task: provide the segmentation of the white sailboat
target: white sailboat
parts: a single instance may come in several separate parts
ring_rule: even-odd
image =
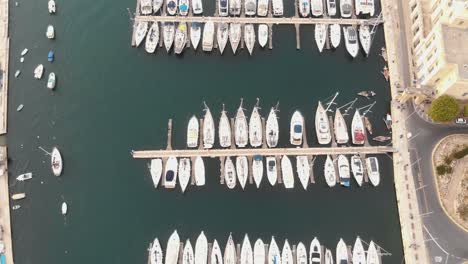
[[[283,0],[272,0],[273,16],[280,17],[278,16],[283,16],[284,7],[283,6]]]
[[[250,143],[252,147],[257,147],[261,146],[263,142],[262,139],[263,134],[262,131],[262,124],[261,117],[258,111],[259,107],[259,100],[257,97],[257,102],[253,109],[250,119],[249,124],[249,135]]]
[[[270,0],[258,0],[257,12],[257,16],[262,17],[268,16],[266,15],[268,14],[269,2]]]
[[[236,54],[237,49],[239,45],[241,38],[241,24],[237,23],[231,23],[229,29],[229,39],[233,53],[234,54]]]
[[[366,257],[367,264],[380,264],[380,261],[375,243],[371,240],[371,241],[369,244],[369,245],[367,253],[367,259]]]
[[[331,134],[329,121],[328,116],[320,101],[319,100],[318,106],[316,111],[315,122],[316,132],[318,141],[320,145],[329,144],[331,141]]]
[[[254,155],[253,160],[252,166],[253,178],[257,188],[258,189],[260,185],[263,178],[263,157],[260,155]]]
[[[327,157],[324,167],[324,174],[326,182],[329,187],[334,187],[336,184],[336,174],[335,167],[333,161],[328,154]]]
[[[174,52],[176,54],[181,54],[184,50],[186,46],[187,42],[187,25],[184,21],[183,23],[179,23],[175,35],[175,40],[174,38],[175,43]]]
[[[210,258],[210,264],[223,264],[223,258],[220,247],[216,239],[215,239],[213,243],[213,245]],[[205,264],[204,262],[203,264]]]
[[[286,189],[289,189],[294,188],[294,178],[292,166],[290,159],[285,155],[284,154],[281,160],[281,167],[282,171],[283,183]]]
[[[320,264],[321,262],[322,256],[321,249],[321,245],[319,241],[315,236],[310,245],[309,256],[309,263],[312,264]]]
[[[265,264],[265,256],[266,258],[265,246],[264,242],[260,239],[257,239],[254,245],[253,258],[253,264]]]
[[[192,4],[193,12],[195,15],[199,15],[203,13],[203,7],[202,0],[192,0]]]
[[[53,147],[51,154],[51,167],[54,175],[58,177],[59,175],[60,177],[63,169],[63,160],[60,152],[57,147]]]
[[[378,186],[380,182],[380,177],[379,166],[378,161],[376,157],[368,157],[370,158],[366,158],[366,164],[367,172],[369,179],[373,186]]]
[[[329,35],[330,33],[330,40],[332,47],[336,49],[340,44],[341,40],[341,28],[339,24],[331,24],[329,28],[330,30]]]
[[[302,114],[297,110],[296,110],[293,115],[291,119],[290,128],[290,143],[293,145],[298,146],[302,144],[303,134],[304,120]]]
[[[162,173],[162,160],[158,158],[159,159],[152,159],[151,161],[150,168],[150,172],[154,186],[156,189],[160,181]]]
[[[323,15],[323,1],[321,0],[311,0],[311,9],[312,15],[318,17]]]
[[[161,8],[164,1],[165,0],[153,0],[153,12],[156,13],[159,11],[160,11]]]
[[[204,103],[205,107],[204,111],[205,111],[204,119],[203,120],[203,139],[204,147],[205,149],[209,149],[213,147],[215,140],[215,128],[213,118],[210,110],[208,106]]]
[[[352,4],[352,0],[340,0],[340,9],[341,17],[346,18],[350,18],[352,14],[353,7]]]
[[[348,254],[347,247],[345,243],[341,237],[336,248],[336,263],[339,264],[344,263],[348,263]]]
[[[198,237],[196,241],[195,248],[195,255],[194,259],[195,259],[194,263],[197,264],[207,264],[208,256],[208,242],[206,237],[203,231],[202,231]]]
[[[263,48],[265,47],[268,41],[269,30],[267,25],[265,24],[260,24],[258,27],[258,37],[259,45]]]
[[[234,131],[235,136],[235,140],[237,147],[245,147],[248,143],[249,137],[248,133],[249,133],[247,120],[244,113],[242,106],[243,101],[241,98],[241,102],[236,114],[234,125],[235,127],[235,133]]]
[[[178,260],[180,247],[180,239],[176,229],[171,235],[169,238],[166,248],[165,264],[178,264]]]
[[[218,130],[219,134],[220,146],[224,148],[230,147],[231,145],[231,128],[229,118],[228,118],[225,110],[224,109],[224,103],[223,105],[223,111],[221,112],[221,116]]]
[[[171,189],[175,188],[177,178],[178,168],[178,162],[177,158],[172,156],[173,157],[169,157],[165,164],[164,185],[165,188]]]
[[[240,15],[241,11],[241,0],[229,0],[229,14],[233,16],[237,16]]]
[[[212,51],[213,48],[214,38],[215,27],[213,22],[211,21],[209,21],[205,23],[203,32],[202,45],[202,50],[208,52]]]
[[[340,179],[340,183],[342,186],[349,187],[350,185],[350,173],[349,162],[346,156],[344,155],[338,155],[338,171]]]
[[[137,47],[139,46],[145,37],[147,33],[148,29],[148,22],[144,21],[139,21],[141,22],[137,22],[135,26],[136,26],[135,34],[135,42]]]
[[[269,246],[268,255],[268,264],[281,264],[281,253],[277,244],[273,236],[272,238]]]
[[[232,234],[230,234],[225,248],[224,255],[224,264],[236,264],[236,251],[235,244],[232,237]]]
[[[191,174],[191,168],[190,159],[188,158],[181,158],[179,164],[179,183],[183,194],[185,191],[185,190],[187,187],[190,180]]]
[[[352,143],[356,145],[363,145],[365,141],[366,136],[365,132],[365,128],[363,123],[362,118],[359,112],[359,110],[356,110],[354,115],[353,118],[351,126],[352,139]]]
[[[358,186],[362,186],[363,180],[363,166],[362,161],[360,157],[356,155],[353,155],[351,158],[351,168],[353,175],[355,179],[358,184]]]
[[[334,130],[336,142],[339,144],[344,144],[348,143],[349,139],[348,131],[346,123],[343,116],[342,115],[340,109],[337,109],[335,113],[334,126]]]
[[[296,157],[296,161],[297,171],[298,177],[305,191],[306,190],[307,190],[310,178],[310,165],[307,156],[298,156]]]
[[[253,252],[251,244],[247,234],[246,234],[243,240],[240,253],[240,263],[243,264],[253,264],[254,262],[253,256]]]
[[[308,263],[307,258],[307,251],[305,245],[301,242],[299,242],[296,249],[296,264],[306,264]]]
[[[238,156],[236,159],[236,167],[237,177],[242,189],[245,189],[245,186],[247,182],[249,170],[248,169],[249,164],[246,156]]]
[[[371,39],[370,30],[368,25],[361,25],[359,28],[359,39],[362,47],[367,57],[369,54],[371,43]]]
[[[194,264],[194,253],[193,248],[189,239],[187,239],[187,240],[184,247],[183,251],[182,262],[184,264]]]
[[[148,15],[153,13],[153,11],[152,0],[140,0],[140,10],[142,15]]]
[[[201,24],[197,22],[192,22],[191,24],[190,33],[190,37],[193,49],[196,50],[197,50],[199,44],[201,39]],[[199,0],[197,1],[202,1],[200,0]]]
[[[331,251],[330,249],[326,249],[325,254],[325,264],[334,264],[333,256]]]
[[[244,29],[244,41],[248,51],[251,56],[252,54],[255,43],[255,32],[253,24],[245,24]]]
[[[272,107],[268,116],[266,123],[266,132],[265,130],[266,142],[268,146],[268,147],[273,148],[277,146],[279,137],[279,126],[277,117],[276,112],[276,110]]]
[[[276,158],[274,157],[268,157],[266,158],[267,174],[267,178],[271,186],[273,186],[276,184],[277,180],[277,169]]]
[[[250,16],[254,16],[256,13],[257,5],[257,1],[255,0],[245,0],[244,3],[245,15]]]
[[[151,26],[147,34],[148,35],[146,39],[145,46],[145,50],[150,54],[155,52],[156,48],[159,43],[159,29],[158,22],[154,22]]]
[[[187,128],[187,147],[192,148],[194,148],[198,146],[199,132],[199,125],[197,117],[195,115],[190,118]]]
[[[150,253],[149,252],[150,258],[150,264],[163,264],[163,252],[159,241],[158,238],[155,238],[149,249]]]
[[[169,54],[169,52],[173,44],[175,36],[175,23],[173,22],[164,22],[163,29],[163,33],[164,45],[166,49],[166,50]]]
[[[355,264],[366,264],[366,257],[365,253],[361,240],[358,235],[354,244],[352,252],[352,263]]]
[[[230,189],[234,189],[236,185],[236,170],[232,161],[231,157],[227,157],[225,163],[225,182],[228,188]]]
[[[299,12],[302,17],[307,17],[309,16],[311,11],[310,0],[300,0],[299,3],[299,7],[298,5]]]
[[[287,239],[286,239],[284,244],[281,256],[281,263],[284,264],[293,264],[293,256],[291,248]]]
[[[320,53],[322,51],[324,47],[327,36],[327,24],[322,24],[320,23],[315,25],[315,40]],[[320,1],[321,3],[321,0]]]
[[[357,39],[357,34],[356,30],[353,26],[349,26],[347,27],[343,27],[344,36],[345,40],[345,45],[347,50],[350,55],[354,58],[356,57],[358,53],[359,47]]]
[[[327,0],[327,7],[328,15],[331,16],[335,16],[337,11],[337,0]]]
[[[217,35],[218,49],[222,55],[227,44],[229,36],[229,24],[227,23],[219,23],[218,26],[217,31]]]
[[[194,167],[195,169],[194,174],[196,187],[197,186],[204,186],[205,184],[205,168],[203,158],[199,156],[196,157]]]

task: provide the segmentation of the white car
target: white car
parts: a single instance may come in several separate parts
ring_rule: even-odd
[[[458,118],[455,120],[456,125],[457,124],[465,124],[468,122],[464,119],[466,118],[460,118],[462,117]]]

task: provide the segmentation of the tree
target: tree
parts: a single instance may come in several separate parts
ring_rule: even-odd
[[[433,101],[429,111],[429,115],[434,121],[439,122],[444,122],[453,120],[458,115],[459,111],[459,107],[457,101],[453,98],[447,95],[443,95]]]
[[[464,107],[464,117],[468,117],[468,104],[465,104]]]

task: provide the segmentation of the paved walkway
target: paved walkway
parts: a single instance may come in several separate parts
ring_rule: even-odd
[[[9,56],[9,48],[8,25],[8,0],[0,0],[0,135],[6,134],[7,130],[7,98],[8,92]]]
[[[10,213],[9,193],[8,178],[8,170],[6,156],[7,158],[7,149],[5,146],[1,146],[0,149],[0,202],[0,224],[3,229],[3,234],[2,239],[5,246],[6,263],[13,264],[12,236],[11,232]]]

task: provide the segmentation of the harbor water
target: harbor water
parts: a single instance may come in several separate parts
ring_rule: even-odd
[[[294,26],[274,26],[273,50],[255,48],[251,58],[245,50],[233,57],[229,47],[221,57],[216,50],[209,54],[187,49],[182,56],[168,55],[160,48],[151,56],[141,48],[130,47],[131,25],[126,8],[134,9],[134,0],[57,1],[57,14],[49,17],[46,1],[19,1],[18,8],[10,3],[10,70],[8,146],[11,193],[26,192],[26,199],[11,204],[21,204],[21,209],[12,212],[15,263],[147,263],[147,245],[156,236],[160,237],[164,250],[167,239],[174,229],[178,230],[182,240],[189,238],[194,242],[200,230],[204,230],[210,242],[216,237],[223,248],[230,231],[238,244],[247,232],[251,239],[261,237],[266,243],[274,234],[281,249],[285,238],[291,243],[304,242],[308,244],[316,235],[325,246],[334,250],[340,237],[352,245],[357,235],[369,243],[371,239],[393,255],[383,257],[384,263],[402,263],[403,255],[391,160],[390,156],[379,156],[382,176],[381,184],[376,188],[366,185],[359,189],[353,179],[351,188],[327,188],[323,175],[324,157],[317,157],[314,173],[317,182],[304,192],[297,179],[295,190],[285,190],[282,186],[268,187],[264,178],[262,189],[257,190],[250,184],[245,191],[237,190],[232,191],[219,184],[219,160],[206,159],[207,182],[205,187],[189,187],[184,195],[180,191],[154,190],[146,161],[131,159],[130,150],[166,148],[167,119],[173,118],[173,148],[185,148],[186,125],[192,114],[202,117],[203,100],[209,105],[217,123],[224,102],[229,115],[233,116],[242,97],[249,116],[258,96],[262,115],[266,117],[270,108],[280,101],[280,146],[289,146],[289,119],[297,108],[305,115],[309,145],[317,146],[313,119],[318,101],[323,101],[340,91],[337,102],[340,106],[354,99],[360,90],[374,90],[378,95],[371,100],[361,97],[355,104],[359,107],[378,101],[369,114],[376,135],[387,135],[382,118],[389,110],[390,94],[388,85],[381,74],[384,63],[378,54],[383,44],[382,26],[377,30],[370,56],[366,59],[361,52],[353,61],[346,52],[343,41],[337,50],[318,53],[313,36],[313,26],[301,26],[301,50],[296,50]],[[54,145],[60,147],[64,160],[64,171],[61,177],[54,177],[50,169],[50,159],[39,147],[50,151]],[[52,92],[46,88],[47,76],[52,70],[57,74],[57,90]],[[33,79],[33,71],[38,63],[44,64],[45,74],[41,81]],[[56,40],[46,40],[45,31],[49,23],[56,27]],[[34,179],[21,183],[14,181],[17,174],[32,172]],[[69,208],[67,217],[61,216],[60,207],[65,200]],[[290,17],[294,12],[292,3],[285,3],[285,14]],[[47,63],[47,53],[52,49],[55,53],[55,62]],[[22,48],[29,48],[23,64],[19,62]],[[214,4],[204,1],[206,13],[214,11]],[[18,68],[23,72],[17,80],[12,76]],[[19,104],[25,104],[22,112],[15,112]],[[352,115],[346,117],[349,127]]]

